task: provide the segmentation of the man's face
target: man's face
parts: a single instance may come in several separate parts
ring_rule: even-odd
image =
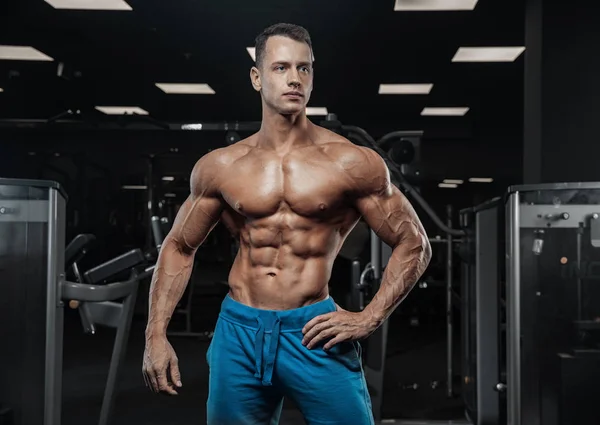
[[[265,53],[260,70],[253,68],[251,74],[252,81],[255,89],[260,91],[267,106],[282,114],[295,114],[303,111],[309,101],[313,85],[312,53],[310,48],[306,43],[300,42],[281,36],[273,36],[267,40]]]

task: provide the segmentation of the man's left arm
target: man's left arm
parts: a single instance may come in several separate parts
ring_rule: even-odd
[[[376,330],[392,313],[412,289],[427,267],[431,258],[431,246],[421,222],[409,201],[391,182],[389,171],[382,158],[373,150],[359,147],[355,156],[344,164],[352,184],[354,206],[378,237],[394,250],[386,266],[378,292],[362,312],[355,313],[342,310],[316,317],[306,324],[303,330],[304,336],[303,343],[311,349],[324,340],[329,340],[324,346],[325,351],[342,341],[364,339]]]
[[[365,178],[363,188],[356,201],[356,207],[365,221],[382,241],[389,245],[393,250],[382,277],[380,288],[362,313],[366,319],[378,327],[387,319],[413,288],[426,269],[431,258],[431,247],[426,233],[420,220],[411,204],[398,188],[391,183],[388,170],[384,162],[375,151],[367,153],[369,167],[364,167]]]

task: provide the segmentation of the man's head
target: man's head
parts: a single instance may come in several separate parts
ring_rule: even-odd
[[[302,27],[291,24],[280,23],[266,28],[256,39],[256,66],[251,69],[251,78],[254,88],[261,93],[264,105],[282,114],[294,114],[303,111],[311,95],[313,83],[313,57],[311,40],[308,31]]]

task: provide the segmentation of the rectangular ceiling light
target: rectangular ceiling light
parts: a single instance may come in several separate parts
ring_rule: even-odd
[[[492,183],[494,179],[490,178],[471,178],[470,177],[469,182],[476,183]]]
[[[143,185],[126,185],[122,186],[122,189],[127,190],[146,190],[147,188],[147,186]]]
[[[380,84],[379,89],[379,94],[395,94],[400,95],[423,94],[429,94],[433,87],[433,84]]]
[[[215,94],[215,91],[207,84],[192,84],[170,83],[156,83],[156,86],[163,91],[168,94]]]
[[[460,47],[453,58],[451,62],[513,62],[525,51],[525,47]]]
[[[469,111],[469,107],[425,107],[420,114],[423,116],[463,116]]]
[[[464,182],[463,180],[453,179],[445,179],[444,178],[443,183],[448,184],[457,184],[455,185],[463,184]]]
[[[110,115],[120,115],[129,114],[134,115],[132,114],[139,115],[148,115],[148,112],[141,108],[137,107],[113,106],[97,106],[94,108],[103,113]]]
[[[132,11],[132,7],[123,0],[43,0],[56,9],[85,10],[103,10],[126,11]]]
[[[248,46],[247,51],[254,62],[255,60],[256,62],[256,51],[255,47],[249,47]]]
[[[0,93],[4,91],[3,88],[0,88]]]
[[[457,188],[458,186],[457,184],[441,183],[439,183],[438,186],[440,188]]]
[[[175,177],[171,176],[166,176],[162,177],[162,180],[165,181],[171,182],[175,181]]]
[[[36,49],[30,46],[18,46],[0,45],[0,60],[11,60],[34,61],[53,61],[54,59],[48,56]]]
[[[463,11],[472,10],[476,7],[478,0],[396,0],[395,4],[394,11],[454,11],[459,10]]]
[[[327,108],[323,107],[307,107],[306,110],[306,115],[309,116],[325,116],[329,113],[328,112]]]

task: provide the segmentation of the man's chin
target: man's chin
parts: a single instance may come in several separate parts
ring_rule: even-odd
[[[280,114],[285,115],[298,115],[304,112],[305,108],[304,106],[298,106],[296,107],[288,107],[280,108]]]

